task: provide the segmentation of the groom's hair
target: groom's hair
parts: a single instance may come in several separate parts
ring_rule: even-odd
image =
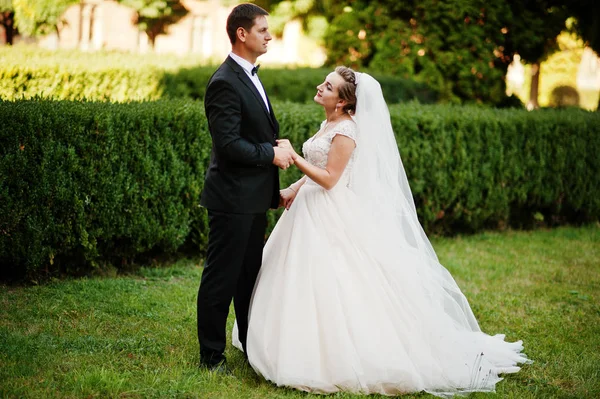
[[[227,19],[226,30],[232,45],[236,43],[237,37],[236,30],[240,27],[244,28],[246,31],[250,31],[255,21],[255,17],[269,15],[267,11],[254,4],[248,3],[243,3],[233,8]]]

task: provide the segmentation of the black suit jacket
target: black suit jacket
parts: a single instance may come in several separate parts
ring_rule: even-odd
[[[269,102],[269,111],[258,91],[242,67],[228,56],[208,82],[204,103],[206,115],[213,144],[210,163],[206,174],[204,187],[201,198],[201,205],[211,210],[235,213],[262,213],[271,208],[277,208],[279,201],[279,185],[278,168],[272,164],[279,126]]]

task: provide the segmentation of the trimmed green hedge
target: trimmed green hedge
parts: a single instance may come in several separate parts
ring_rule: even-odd
[[[206,243],[205,213],[198,205],[210,149],[210,140],[201,102],[179,100],[121,104],[35,100],[0,103],[0,252],[1,274],[27,270],[31,274],[52,268],[94,267],[108,261],[119,266],[141,256],[175,253],[186,245],[202,250]],[[429,233],[472,232],[487,228],[528,227],[542,220],[548,225],[597,221],[600,216],[600,114],[576,110],[546,110],[535,112],[484,109],[475,107],[409,105],[391,106],[391,114],[400,149],[422,222]],[[273,105],[281,125],[282,136],[290,139],[298,148],[316,130],[324,114],[317,105],[278,103]],[[301,175],[295,168],[281,173],[282,184],[286,186]],[[269,212],[271,229],[280,212]]]
[[[392,107],[391,114],[401,153],[420,215],[427,230],[444,233],[502,228],[508,226],[528,228],[535,224],[551,225],[597,221],[600,216],[600,120],[600,113],[576,109],[528,111],[522,110],[504,110],[454,106],[410,106],[406,107]]]
[[[36,101],[0,102],[0,263],[9,268],[25,268],[31,271],[57,263],[88,267],[107,260],[117,264],[141,254],[175,252],[191,234],[195,222],[203,222],[198,205],[205,163],[209,156],[210,141],[201,103],[179,101],[123,104]],[[195,226],[200,233],[205,228]]]
[[[71,51],[50,52],[25,48],[18,49],[0,48],[0,99],[13,100],[39,97],[58,100],[81,100],[122,102],[152,100],[163,98],[181,98],[199,100],[203,99],[207,82],[215,70],[215,66],[193,66],[193,59],[181,59],[178,64],[175,57],[150,59],[144,56],[109,53],[83,53]],[[265,66],[260,71],[261,80],[270,96],[271,101],[312,102],[317,87],[332,70],[328,68],[314,69],[310,68],[284,69]],[[390,104],[415,99],[423,103],[434,103],[438,95],[421,83],[395,76],[376,75]]]
[[[8,100],[41,97],[59,100],[69,100],[82,99],[123,102],[129,101],[156,100],[162,96],[164,91],[163,83],[164,75],[182,68],[190,68],[198,64],[199,59],[190,57],[184,58],[168,56],[129,54],[114,52],[92,52],[88,53],[72,50],[49,51],[33,46],[18,45],[0,47],[0,98]]]

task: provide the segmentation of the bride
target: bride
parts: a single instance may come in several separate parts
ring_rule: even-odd
[[[502,335],[489,336],[481,331],[466,299],[450,274],[439,262],[419,222],[391,125],[389,113],[378,82],[371,76],[338,66],[317,89],[314,101],[324,107],[327,117],[319,131],[302,146],[304,157],[294,154],[295,164],[305,175],[281,193],[286,208],[266,243],[262,265],[250,305],[247,351],[248,360],[255,371],[273,383],[315,393],[347,392],[389,395],[425,391],[441,397],[476,391],[493,391],[501,373],[513,373],[519,370],[518,364],[528,362],[521,342],[507,343]],[[233,340],[235,346],[241,349],[234,325]],[[291,147],[288,141],[282,140],[278,145]]]

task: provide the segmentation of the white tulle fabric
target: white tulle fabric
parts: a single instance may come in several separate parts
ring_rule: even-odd
[[[249,362],[256,372],[275,384],[318,393],[345,391],[365,394],[378,393],[388,395],[424,391],[444,397],[476,391],[493,391],[501,373],[513,373],[519,370],[518,364],[530,361],[521,353],[522,342],[506,343],[503,335],[492,336],[482,333],[466,299],[449,273],[439,262],[419,222],[390,122],[389,113],[377,81],[368,75],[360,74],[357,90],[357,110],[354,120],[340,123],[324,134],[320,131],[303,145],[304,157],[313,164],[324,169],[332,141],[338,134],[354,139],[357,145],[342,177],[333,189],[326,190],[309,179],[301,188],[290,210],[284,212],[266,243],[262,265],[251,303],[247,344]],[[233,344],[241,349],[235,326],[233,333]]]

